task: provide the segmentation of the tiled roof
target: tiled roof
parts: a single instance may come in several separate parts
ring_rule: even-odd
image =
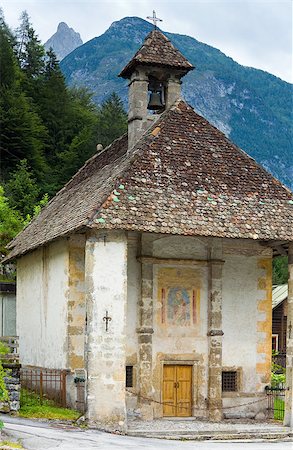
[[[275,308],[286,299],[287,299],[288,295],[288,284],[281,284],[283,285],[278,285],[274,287],[273,286],[272,297],[272,306],[273,310]]]
[[[101,153],[94,156],[50,202],[36,219],[12,241],[10,259],[57,237],[71,232],[84,226],[111,229],[119,229],[187,235],[293,241],[293,194],[245,153],[229,141],[225,136],[184,102],[180,101],[169,110],[162,114],[154,125],[128,153],[126,136],[116,141]]]
[[[186,72],[194,68],[190,62],[181,54],[179,50],[175,48],[168,38],[158,30],[152,30],[146,38],[141,48],[137,52],[128,64],[124,68],[119,75],[124,78],[128,78],[130,74],[138,64],[158,65],[161,66],[182,69]]]

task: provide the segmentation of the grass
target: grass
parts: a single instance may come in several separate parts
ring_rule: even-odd
[[[11,442],[6,440],[4,441],[0,441],[0,449],[4,447],[4,448],[9,447],[15,449],[13,448],[18,449],[23,449],[22,445],[18,443],[14,442]]]
[[[42,399],[42,403],[41,405],[40,397],[34,392],[22,389],[21,394],[21,406],[19,412],[19,417],[32,418],[40,418],[60,420],[65,420],[72,421],[76,420],[80,417],[81,413],[78,411],[66,408],[59,407],[54,401],[44,398]]]
[[[277,420],[283,420],[284,418],[284,400],[276,398],[274,401],[274,419]]]

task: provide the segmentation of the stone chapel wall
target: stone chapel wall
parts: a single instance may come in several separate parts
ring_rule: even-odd
[[[20,337],[19,344],[20,361],[22,365],[38,366],[55,369],[62,369],[67,368],[67,300],[68,278],[68,245],[66,240],[59,240],[19,258],[17,265],[18,272],[17,281],[17,333]]]
[[[208,249],[213,243],[212,239],[173,236],[169,237],[148,235],[144,234],[140,245],[139,240],[129,242],[128,263],[127,364],[134,367],[134,386],[127,398],[128,412],[141,414],[140,403],[137,399],[137,394],[143,390],[145,396],[148,391],[155,401],[152,405],[154,418],[163,416],[162,395],[163,364],[186,364],[192,366],[192,415],[206,418],[208,406],[208,296]],[[223,286],[222,297],[223,359],[222,363],[224,370],[237,371],[239,384],[237,392],[223,393],[224,416],[253,416],[264,409],[264,386],[269,383],[271,356],[271,254],[269,250],[252,241],[226,240],[214,240],[214,245],[223,247]],[[139,385],[140,346],[139,339],[146,339],[146,335],[138,337],[137,329],[142,313],[147,319],[152,310],[153,332],[150,336],[151,359],[148,363],[151,367],[152,378],[145,387]],[[148,255],[152,247],[152,285],[153,304],[150,308],[141,300],[141,266],[150,260],[143,260],[144,255]],[[148,351],[142,357],[148,359]],[[236,406],[245,403],[245,408]],[[189,264],[185,260],[196,260]]]

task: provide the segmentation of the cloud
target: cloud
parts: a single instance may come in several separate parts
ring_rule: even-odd
[[[155,0],[157,2],[146,0],[29,0],[3,0],[2,4],[7,22],[13,27],[17,27],[17,20],[22,10],[26,9],[31,17],[32,22],[41,39],[45,42],[55,31],[59,22],[63,21],[80,33],[84,41],[100,35],[115,21],[127,16],[138,16],[144,18],[152,13],[155,6],[158,17],[163,18],[162,29],[166,31],[190,35],[201,41],[218,48],[241,64],[263,69],[292,82],[292,2],[288,0],[200,0],[194,1],[180,0]]]

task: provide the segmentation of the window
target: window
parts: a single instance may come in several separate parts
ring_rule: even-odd
[[[272,350],[277,352],[278,350],[278,334],[273,334],[272,337]]]
[[[126,366],[126,387],[133,387],[133,366]]]
[[[222,392],[234,392],[238,391],[238,380],[237,371],[223,371],[222,374]]]

